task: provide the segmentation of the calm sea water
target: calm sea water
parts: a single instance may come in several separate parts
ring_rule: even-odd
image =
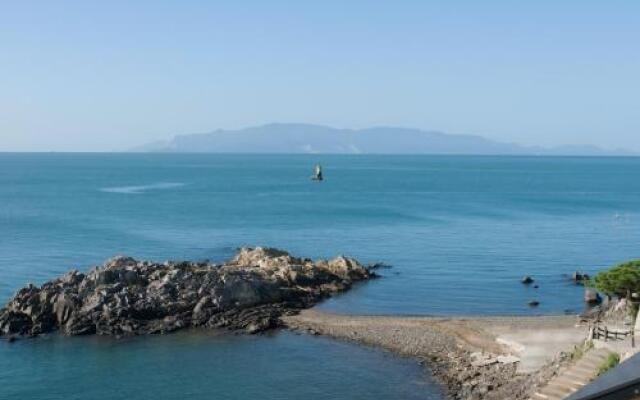
[[[20,287],[28,282],[41,283],[73,267],[84,270],[117,253],[152,259],[226,259],[241,245],[266,245],[284,248],[296,254],[316,258],[344,253],[368,262],[386,262],[394,267],[383,271],[384,278],[358,287],[318,306],[334,312],[380,314],[391,313],[436,315],[557,313],[582,310],[581,291],[562,276],[578,269],[591,273],[617,262],[640,256],[640,158],[585,158],[426,156],[279,156],[133,154],[0,154],[0,302],[4,303]],[[50,339],[0,346],[0,392],[6,390],[13,396],[40,396],[55,387],[51,399],[75,393],[96,397],[100,386],[114,397],[129,394],[144,381],[149,399],[189,392],[195,397],[246,398],[258,392],[265,399],[365,398],[371,394],[362,382],[388,381],[383,398],[428,398],[439,395],[433,384],[414,390],[423,377],[415,364],[373,351],[282,333],[269,338],[225,338],[187,335],[120,342],[96,339]],[[314,163],[323,163],[327,180],[319,184],[308,180]],[[534,276],[541,288],[525,288],[518,282],[525,273]],[[73,389],[63,389],[63,383],[71,379],[97,381],[97,388],[78,381]],[[283,391],[282,386],[305,382],[297,391]],[[529,299],[540,300],[537,310],[526,306]],[[28,383],[36,373],[38,385]],[[112,378],[122,385],[111,387]]]

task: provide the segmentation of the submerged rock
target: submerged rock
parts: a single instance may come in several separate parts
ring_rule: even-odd
[[[29,285],[18,292],[0,312],[0,336],[36,335],[57,330],[68,335],[98,334],[115,336],[170,332],[187,327],[203,326],[213,328],[224,327],[254,333],[277,327],[281,316],[312,305],[328,295],[348,289],[355,282],[373,278],[375,274],[352,258],[342,256],[328,261],[322,260],[314,262],[308,259],[297,258],[282,250],[258,247],[241,249],[233,259],[223,265],[188,262],[169,262],[161,264],[135,260],[129,257],[115,257],[85,275],[74,270],[39,287]]]
[[[530,276],[524,276],[521,281],[524,284],[530,284],[534,282],[534,279]]]

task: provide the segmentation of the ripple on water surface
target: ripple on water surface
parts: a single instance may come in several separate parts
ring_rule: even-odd
[[[157,190],[163,190],[181,187],[186,185],[184,183],[176,182],[159,182],[161,183],[156,183],[144,185],[132,186],[106,187],[99,189],[103,192],[113,193],[128,194],[140,194],[148,191]]]

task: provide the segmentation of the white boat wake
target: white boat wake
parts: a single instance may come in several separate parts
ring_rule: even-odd
[[[173,182],[161,182],[152,184],[135,186],[129,186],[113,187],[101,188],[100,191],[111,193],[130,194],[139,194],[144,193],[148,191],[155,190],[162,190],[180,187],[185,186],[185,183]]]

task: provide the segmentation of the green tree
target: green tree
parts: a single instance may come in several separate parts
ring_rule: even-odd
[[[612,295],[616,295],[622,297],[630,297],[631,293],[636,292],[640,292],[640,260],[635,260],[620,264],[608,270],[600,272],[590,281],[590,285],[602,292]]]

